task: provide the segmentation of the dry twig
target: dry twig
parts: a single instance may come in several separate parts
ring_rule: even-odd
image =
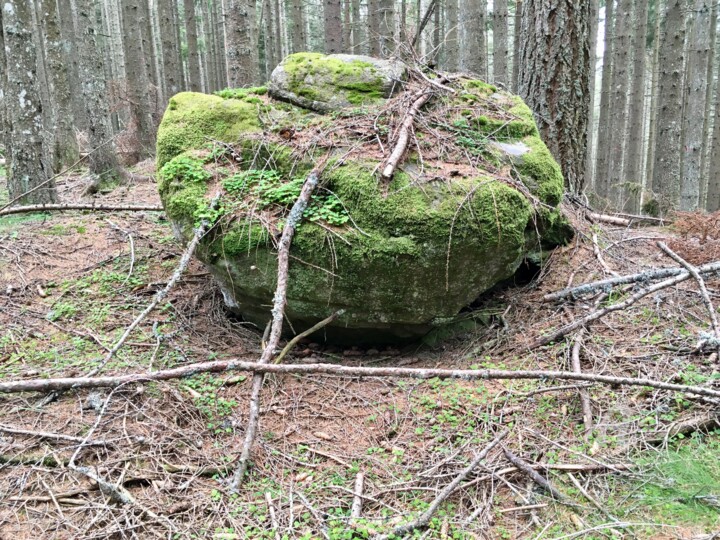
[[[79,210],[102,211],[164,211],[163,206],[153,205],[119,205],[86,203],[64,203],[62,204],[41,204],[11,207],[0,210],[0,216],[3,216],[22,213],[58,211]]]

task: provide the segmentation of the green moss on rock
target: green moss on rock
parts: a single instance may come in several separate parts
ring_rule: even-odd
[[[557,206],[562,199],[564,191],[564,181],[561,169],[542,140],[537,136],[528,136],[521,141],[530,148],[530,152],[526,153],[516,167],[524,182],[541,201],[553,207]]]
[[[157,145],[157,164],[160,168],[171,159],[188,149],[202,147],[214,139],[222,142],[233,143],[238,141],[241,134],[261,131],[257,104],[235,99],[224,99],[218,96],[187,92],[183,92],[171,98],[158,132]]]

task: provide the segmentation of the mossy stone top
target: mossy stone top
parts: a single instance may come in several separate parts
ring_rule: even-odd
[[[564,192],[561,171],[539,138],[530,112],[519,98],[478,81],[463,80],[456,96],[434,98],[422,120],[434,130],[416,133],[418,151],[412,149],[389,185],[377,179],[383,153],[375,138],[358,135],[359,126],[375,124],[389,133],[393,130],[377,119],[383,105],[331,115],[318,114],[271,99],[262,88],[224,91],[221,97],[187,93],[174,96],[162,122],[158,139],[159,191],[176,233],[187,242],[200,218],[221,216],[196,253],[220,284],[227,305],[262,329],[268,321],[276,282],[277,258],[275,247],[287,209],[294,201],[309,170],[321,159],[327,159],[320,184],[292,243],[286,313],[290,332],[299,332],[342,308],[346,313],[323,331],[321,337],[354,343],[400,341],[415,338],[452,319],[481,293],[511,276],[529,253],[567,239],[568,226],[556,208]],[[221,208],[210,209],[209,198],[219,189],[223,194]],[[317,145],[330,126],[337,137],[333,144]],[[435,135],[450,145],[442,148]]]
[[[275,98],[309,109],[320,112],[328,112],[350,106],[356,106],[373,104],[401,89],[407,70],[403,64],[396,61],[373,58],[368,56],[340,54],[325,55],[317,53],[297,53],[289,56],[272,71],[269,87],[270,94]]]

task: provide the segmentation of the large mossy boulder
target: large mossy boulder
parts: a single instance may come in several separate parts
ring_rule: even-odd
[[[371,106],[339,109],[325,115],[272,99],[262,88],[223,91],[217,97],[186,92],[172,98],[158,134],[159,190],[168,216],[178,236],[186,242],[201,219],[217,219],[216,225],[200,244],[197,254],[221,286],[227,306],[262,328],[269,320],[277,269],[276,243],[285,217],[310,169],[325,161],[320,185],[293,240],[286,312],[289,330],[299,332],[342,308],[346,312],[322,332],[325,338],[360,343],[416,339],[436,326],[449,322],[480,294],[513,275],[526,256],[566,240],[571,232],[557,208],[563,193],[562,173],[538,135],[531,113],[519,98],[477,80],[459,79],[454,96],[438,94],[424,110],[415,131],[416,141],[390,183],[380,180],[378,170],[391,143],[387,139],[398,124],[388,124],[403,100],[376,98]],[[215,192],[222,193],[220,207],[210,208],[210,199]]]

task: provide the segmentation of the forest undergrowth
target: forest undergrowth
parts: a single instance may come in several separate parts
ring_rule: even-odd
[[[235,494],[226,487],[244,436],[251,376],[229,372],[105,389],[73,390],[48,396],[28,393],[0,395],[0,538],[84,538],[349,539],[379,536],[421,514],[470,461],[505,429],[510,432],[437,510],[428,524],[407,537],[432,539],[715,538],[720,530],[720,481],[718,404],[696,396],[643,387],[541,380],[469,381],[268,374],[261,398],[262,418],[249,477]],[[634,377],[717,388],[720,373],[717,353],[697,344],[712,329],[695,280],[656,292],[628,308],[611,313],[553,344],[532,347],[539,338],[595,309],[624,301],[632,289],[618,288],[574,301],[546,302],[544,295],[573,285],[677,264],[655,245],[662,240],[695,266],[720,259],[716,237],[706,218],[684,214],[673,225],[637,228],[592,224],[576,219],[580,232],[571,244],[552,253],[539,274],[479,298],[473,314],[439,338],[407,348],[336,348],[307,339],[287,356],[284,363],[329,363],[356,366],[468,369],[573,370],[573,356],[586,373]],[[0,381],[82,375],[92,370],[172,274],[182,252],[161,212],[67,213],[0,216]],[[226,315],[220,293],[203,267],[195,262],[159,308],[149,315],[105,367],[105,374],[140,373],[224,358],[258,360],[262,331]],[[158,204],[156,184],[145,180],[96,197],[104,203]],[[133,496],[133,505],[67,467],[73,458]],[[71,175],[58,184],[65,202],[83,190],[83,176]],[[719,278],[706,275],[709,296],[716,307],[720,302]],[[544,486],[511,462],[515,455],[547,481]]]

